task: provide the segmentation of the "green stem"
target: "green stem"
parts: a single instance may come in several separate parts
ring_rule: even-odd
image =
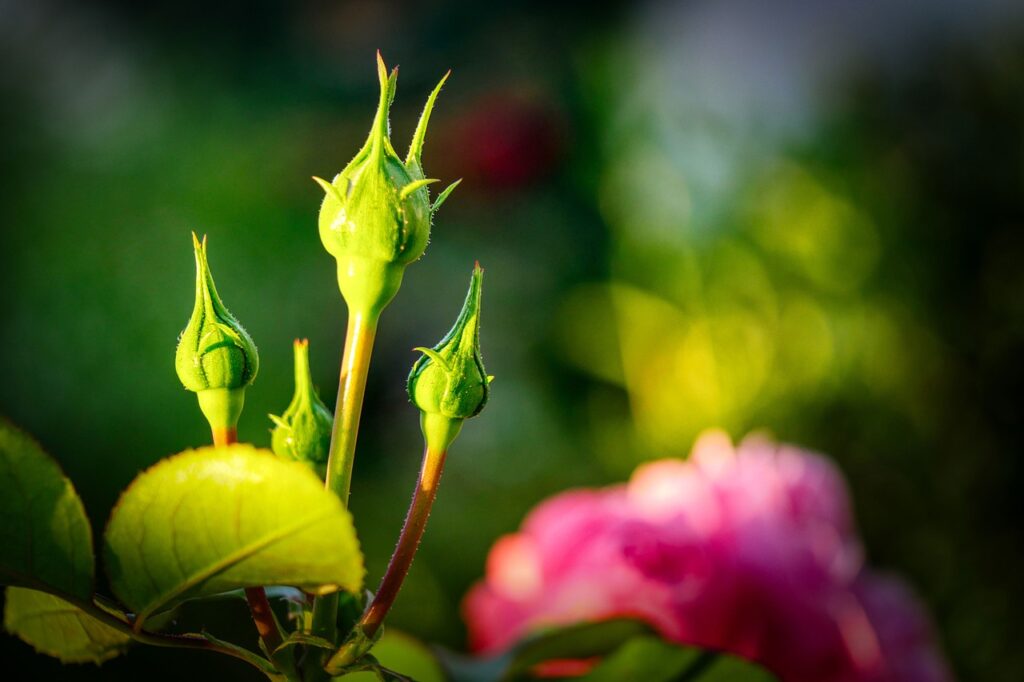
[[[326,487],[337,495],[344,505],[348,505],[357,436],[368,372],[380,312],[368,313],[350,310],[345,343],[340,372],[338,392],[327,468]],[[336,626],[338,603],[338,594],[316,597],[313,607],[311,634],[333,642],[337,639]],[[306,670],[312,672],[311,664]]]
[[[373,600],[356,626],[364,638],[342,647],[329,659],[326,669],[332,674],[339,674],[342,668],[352,663],[366,652],[361,650],[367,642],[372,642],[394,602],[407,575],[421,540],[437,491],[447,451],[428,447],[425,450],[418,481],[396,548],[390,560],[384,576]]]
[[[356,311],[350,312],[339,380],[339,385],[327,470],[326,487],[337,495],[347,507],[349,496],[358,430],[370,361],[380,314],[368,314]]]

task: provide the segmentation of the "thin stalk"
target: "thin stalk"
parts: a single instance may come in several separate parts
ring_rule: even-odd
[[[271,607],[264,588],[258,586],[245,588],[244,592],[255,625],[261,641],[272,659],[276,657],[272,654],[283,644],[283,635]],[[237,429],[233,427],[225,429],[213,429],[212,434],[214,446],[222,446],[229,445],[237,442]],[[282,662],[274,661],[280,668]]]
[[[268,652],[273,652],[283,643],[282,634],[273,612],[264,587],[251,587],[244,590],[245,596],[259,636]]]
[[[148,632],[144,630],[135,630],[128,616],[118,611],[117,615],[110,612],[111,607],[101,608],[91,601],[84,600],[61,594],[62,598],[100,622],[129,636],[137,642],[158,647],[203,650],[224,654],[243,661],[255,667],[266,675],[272,667],[270,663],[256,654],[239,649],[237,650],[201,636],[192,634],[178,635]],[[258,662],[263,661],[265,666]]]
[[[346,507],[348,503],[357,437],[369,367],[379,316],[350,311],[339,381],[339,386],[327,468],[326,487],[337,495]]]
[[[345,345],[342,358],[325,485],[327,489],[335,493],[344,505],[348,505],[357,437],[370,361],[380,313],[370,314],[349,310]],[[332,641],[336,641],[338,594],[316,597],[314,602],[311,629],[313,635]]]
[[[436,450],[426,447],[417,485],[395,549],[374,599],[356,626],[369,641],[373,640],[394,602],[408,573],[423,535],[430,512],[435,499],[446,456],[446,450]],[[325,669],[333,673],[352,662],[361,652],[354,651],[352,647],[342,646],[329,661]]]

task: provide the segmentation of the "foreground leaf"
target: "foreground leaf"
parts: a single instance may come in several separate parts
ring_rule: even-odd
[[[320,594],[343,589],[353,592],[361,590],[364,568],[351,518],[339,501],[305,465],[281,460],[268,451],[240,444],[187,451],[162,461],[139,476],[123,494],[113,512],[107,528],[104,556],[112,588],[120,600],[136,613],[136,628],[154,613],[191,598],[207,596],[243,587],[287,584]]]
[[[94,569],[91,529],[82,504],[72,485],[57,465],[32,439],[5,420],[0,419],[0,562],[0,583],[54,592],[85,600],[91,599]]]
[[[39,652],[59,659],[65,663],[99,663],[114,657],[126,649],[131,641],[131,636],[102,623],[73,605],[55,596],[34,590],[10,586],[6,591],[4,617],[4,626],[7,631],[19,637]]]

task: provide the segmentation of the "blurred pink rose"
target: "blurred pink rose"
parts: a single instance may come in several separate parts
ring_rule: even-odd
[[[747,439],[735,450],[725,433],[709,431],[699,439],[689,461],[662,460],[640,466],[627,484],[596,490],[569,491],[543,502],[526,518],[520,531],[499,539],[489,554],[485,579],[473,587],[463,604],[473,650],[491,652],[504,649],[531,630],[550,625],[621,616],[641,617],[670,640],[732,652],[765,665],[786,682],[943,682],[952,678],[932,639],[927,617],[904,585],[866,570],[843,479],[837,469],[822,456],[758,439]]]

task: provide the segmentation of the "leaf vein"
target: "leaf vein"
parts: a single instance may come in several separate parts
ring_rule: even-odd
[[[296,533],[330,519],[337,512],[330,510],[324,513],[308,517],[288,526],[280,528],[252,542],[211,565],[188,576],[182,582],[151,600],[144,608],[140,609],[136,623],[136,628],[157,609],[209,579],[223,572]]]

